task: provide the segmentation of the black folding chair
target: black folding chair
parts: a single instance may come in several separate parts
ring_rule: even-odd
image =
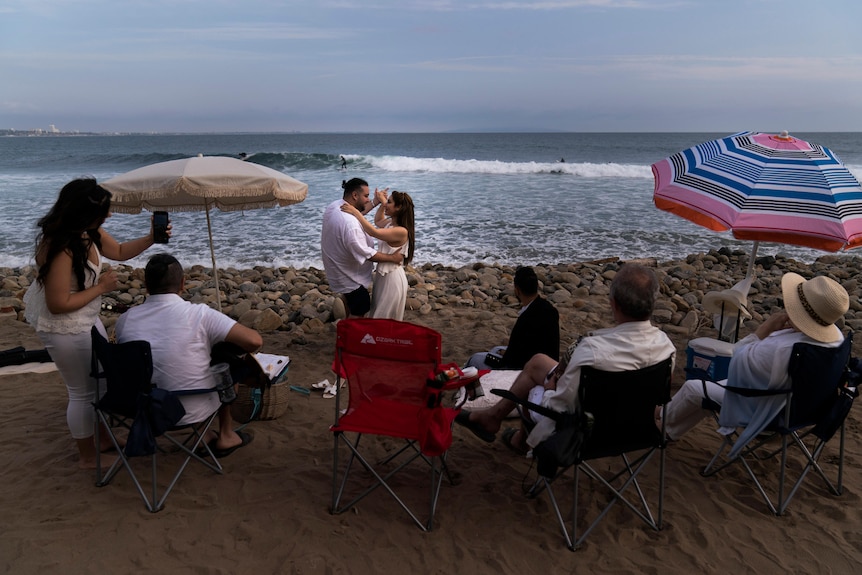
[[[831,494],[840,495],[843,490],[843,474],[845,443],[845,419],[858,392],[857,388],[848,386],[848,367],[852,345],[852,332],[839,347],[830,348],[801,342],[794,345],[788,370],[791,380],[790,389],[756,390],[729,385],[725,386],[726,392],[748,397],[764,397],[782,395],[787,397],[785,407],[763,431],[737,454],[718,463],[724,450],[733,446],[737,440],[738,432],[726,436],[718,450],[702,472],[703,476],[711,476],[723,469],[737,463],[743,466],[772,513],[782,515],[810,471],[814,470],[822,479]],[[837,463],[837,477],[834,484],[820,465],[821,456],[828,442],[840,430]],[[764,463],[779,460],[777,496],[774,501],[763,485]],[[802,465],[792,486],[787,487],[789,458],[794,453],[798,453],[797,458]],[[721,406],[705,402],[704,407],[718,411]],[[755,466],[761,473],[760,479],[755,471]]]
[[[571,426],[572,414],[559,414],[514,397],[509,391],[491,390],[496,394],[513,400],[529,409],[554,418],[558,423],[558,431],[534,449],[539,476],[527,495],[533,497],[546,490],[569,549],[576,550],[618,501],[622,503],[655,531],[662,529],[666,442],[664,430],[656,427],[655,410],[657,406],[663,407],[670,399],[672,359],[668,358],[662,362],[642,369],[620,372],[606,372],[587,366],[581,368],[579,391],[580,428],[583,432],[583,443],[571,442],[572,449],[579,449],[578,453],[564,454],[569,461],[547,461],[557,450],[542,449],[561,429],[560,423]],[[611,498],[579,536],[579,486],[581,472],[610,490]],[[552,488],[570,467],[574,467],[571,533]],[[657,514],[653,514],[644,489],[637,480],[647,464],[658,451],[659,455],[659,471],[657,491]],[[603,473],[590,461],[619,456],[620,467]],[[629,496],[631,490],[637,496]],[[559,468],[555,473],[547,472]]]
[[[97,398],[102,380],[106,385],[106,392],[93,404],[99,424],[96,429],[95,445],[100,445],[100,433],[103,426],[107,431],[118,456],[117,460],[103,471],[100,454],[97,450],[96,486],[108,485],[119,470],[125,467],[149,511],[156,512],[160,510],[188,464],[193,458],[221,475],[222,467],[203,438],[217,415],[217,410],[200,422],[183,425],[174,425],[185,414],[176,396],[218,392],[215,388],[169,392],[155,388],[151,382],[153,370],[150,344],[146,341],[132,341],[119,344],[109,343],[94,326],[91,331],[92,343],[92,374],[97,382]],[[158,437],[163,437],[185,456],[160,496],[158,488],[158,456],[168,452],[156,444]],[[149,496],[145,491],[130,459],[140,455],[150,455],[151,487]],[[117,434],[122,428],[128,432],[126,445],[122,446]],[[168,413],[168,404],[179,411]]]

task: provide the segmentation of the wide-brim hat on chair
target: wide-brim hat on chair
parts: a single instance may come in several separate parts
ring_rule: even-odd
[[[841,330],[834,324],[841,319],[849,308],[849,297],[845,289],[835,281],[825,276],[818,276],[808,280],[795,273],[789,272],[782,277],[782,292],[785,310],[794,326],[806,335],[818,341],[826,343],[838,341],[842,338]]]
[[[725,290],[709,292],[705,294],[702,302],[703,309],[708,312],[717,314],[721,313],[730,314],[738,310],[743,317],[748,318],[752,318],[747,308],[747,295],[735,289],[731,288]]]

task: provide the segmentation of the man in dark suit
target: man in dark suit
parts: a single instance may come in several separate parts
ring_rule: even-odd
[[[474,354],[466,364],[480,369],[498,369],[521,370],[529,359],[535,354],[542,353],[558,360],[560,348],[559,313],[549,301],[539,296],[537,275],[531,267],[518,267],[514,277],[514,291],[520,302],[522,307],[511,333],[507,346],[498,346],[490,351]]]

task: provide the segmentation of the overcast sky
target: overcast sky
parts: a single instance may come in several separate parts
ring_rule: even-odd
[[[45,129],[51,124],[64,131],[254,132],[323,131],[419,132],[428,131],[775,131],[862,131],[862,0],[569,0],[522,1],[446,0],[307,0],[0,0],[0,128]]]

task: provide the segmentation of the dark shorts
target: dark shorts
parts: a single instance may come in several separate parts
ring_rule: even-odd
[[[363,316],[369,312],[371,303],[369,292],[364,286],[362,286],[347,294],[343,294],[348,308],[348,314],[351,316]]]

